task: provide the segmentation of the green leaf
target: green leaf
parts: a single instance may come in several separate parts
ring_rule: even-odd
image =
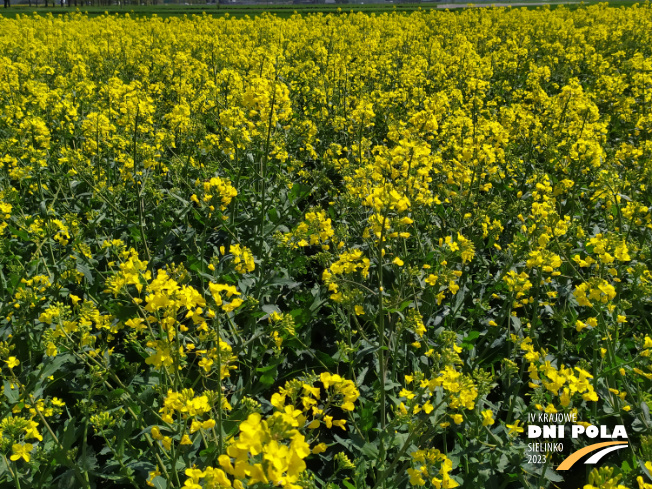
[[[649,407],[648,406],[646,402],[641,402],[641,409],[644,416],[647,424],[651,424]]]
[[[479,338],[480,334],[480,332],[474,330],[469,332],[465,338],[463,339],[463,343],[465,343],[469,344],[473,343]]]
[[[369,443],[365,443],[361,449],[360,450],[361,454],[362,454],[372,459],[376,459],[379,455],[379,451],[376,445]]]
[[[93,285],[94,281],[91,270],[90,269],[87,265],[79,261],[77,261],[76,266],[76,270],[84,275],[89,284],[89,285]]]
[[[10,403],[13,404],[17,403],[19,399],[19,391],[15,384],[12,388],[12,384],[8,381],[4,381],[4,393]]]
[[[260,373],[265,373],[275,369],[278,365],[278,363],[274,363],[276,364],[273,364],[263,367],[256,368],[256,371]]]
[[[324,363],[327,367],[331,367],[336,365],[337,363],[332,357],[325,353],[320,351],[314,351],[316,357]]]
[[[564,480],[562,476],[555,470],[550,467],[547,467],[545,473],[544,478],[549,481],[554,482],[561,482]]]
[[[51,376],[56,372],[62,368],[66,363],[73,363],[74,357],[70,354],[66,353],[62,353],[53,358],[46,358],[44,361],[40,370],[40,380],[43,380]]]
[[[356,489],[356,487],[350,483],[345,479],[343,480],[342,481],[343,485],[348,489]]]
[[[623,462],[621,465],[621,471],[625,474],[629,473],[632,469],[628,463],[627,461],[623,461]]]
[[[261,379],[259,379],[261,383],[267,386],[271,386],[276,381],[277,375],[277,371],[275,367],[272,372],[268,373],[266,373],[259,378]]]
[[[158,476],[154,478],[152,482],[155,488],[158,489],[166,489],[167,487],[167,482],[163,477],[159,476]]]

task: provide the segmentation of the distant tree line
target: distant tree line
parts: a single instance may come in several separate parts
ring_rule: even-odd
[[[161,5],[165,2],[161,0],[43,0],[42,6],[46,7],[58,5],[62,7],[104,6],[123,5]],[[196,4],[197,3],[215,3],[216,0],[177,0],[175,3],[179,4],[188,3]],[[38,7],[41,0],[28,0],[28,4],[30,7],[34,6]],[[7,8],[11,6],[11,0],[4,0],[4,7]],[[219,0],[220,3],[227,3],[229,0]]]
[[[161,0],[43,0],[42,4],[44,7],[57,6],[57,4],[62,7],[104,6],[123,5],[161,5],[165,3]],[[194,4],[201,3],[215,3],[216,0],[177,0],[175,3],[179,4],[188,3]],[[28,0],[28,4],[30,7],[34,6],[38,7],[41,0]],[[11,0],[4,0],[4,7],[7,8],[11,6]],[[219,0],[219,3],[228,3],[228,0]]]

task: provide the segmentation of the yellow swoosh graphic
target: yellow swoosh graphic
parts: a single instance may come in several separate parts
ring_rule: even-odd
[[[615,445],[620,444],[627,444],[626,442],[618,441],[612,442],[606,442],[590,445],[571,454],[558,466],[556,470],[567,470],[571,468],[574,464],[574,463],[585,455],[591,452],[607,446]]]

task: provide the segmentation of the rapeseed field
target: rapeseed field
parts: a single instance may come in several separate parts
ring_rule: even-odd
[[[652,488],[652,210],[652,7],[649,3],[618,9],[603,4],[571,10],[496,8],[369,15],[361,13],[254,18],[86,16],[81,13],[0,19],[0,486],[20,488],[320,488]],[[586,464],[568,458],[589,445],[610,442],[619,450]]]

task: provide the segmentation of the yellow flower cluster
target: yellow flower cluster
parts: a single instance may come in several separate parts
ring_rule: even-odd
[[[473,410],[478,396],[478,390],[472,378],[458,371],[451,365],[446,365],[444,369],[430,379],[426,378],[421,374],[415,375],[409,375],[405,377],[406,383],[409,384],[416,381],[415,387],[423,390],[423,395],[404,388],[400,391],[399,397],[407,399],[412,407],[412,414],[422,411],[429,415],[434,409],[432,402],[438,398],[437,391],[448,394],[446,398],[447,404],[451,410]],[[464,419],[462,414],[456,413],[450,416],[456,424],[461,424]],[[399,406],[399,410],[403,415],[408,414],[408,409],[402,401]],[[450,423],[444,422],[441,426],[446,427]]]
[[[282,241],[288,244],[294,248],[301,247],[320,245],[323,250],[329,250],[330,246],[328,242],[334,235],[331,219],[326,217],[325,211],[322,210],[318,211],[312,211],[305,214],[305,220],[299,224],[293,232],[283,235]]]
[[[168,391],[167,395],[164,400],[164,404],[160,411],[162,420],[170,424],[174,422],[173,415],[176,412],[184,418],[191,417],[200,416],[211,411],[212,407],[209,396],[216,397],[214,393],[208,392],[196,397],[193,389],[186,389],[180,392]]]
[[[335,404],[345,411],[354,411],[354,403],[358,398],[360,394],[353,381],[342,378],[340,375],[325,372],[320,375],[320,380],[327,391],[332,386],[334,394],[340,399]]]
[[[0,234],[2,234],[8,225],[6,221],[10,219],[12,209],[12,205],[4,202],[0,202]]]
[[[369,277],[370,259],[364,255],[363,251],[359,249],[355,249],[350,251],[346,251],[340,254],[337,259],[329,268],[324,270],[322,275],[322,279],[325,284],[332,293],[330,297],[334,302],[343,302],[348,299],[357,299],[355,292],[351,293],[351,288],[345,283],[341,284],[338,280],[338,276],[343,275],[351,275],[357,272],[364,278]]]
[[[202,191],[201,199],[194,193],[190,199],[198,205],[206,206],[209,211],[209,216],[218,208],[221,212],[225,211],[231,202],[237,195],[237,191],[228,179],[224,179],[217,177],[213,177],[201,184]],[[199,186],[200,182],[195,183]]]
[[[412,467],[408,468],[407,472],[410,477],[410,484],[414,486],[425,486],[427,481],[437,489],[450,489],[460,486],[449,474],[453,468],[452,461],[444,454],[437,449],[430,448],[426,450],[418,450],[411,453],[412,463]]]
[[[529,386],[537,391],[543,387],[553,396],[557,397],[562,408],[568,408],[571,404],[574,395],[579,393],[584,401],[598,401],[598,396],[590,380],[594,376],[580,367],[568,368],[563,365],[557,368],[548,360],[543,360],[546,356],[545,351],[537,352],[534,348],[531,337],[527,337],[520,342],[520,348],[524,353],[525,360],[529,362],[528,370],[530,379]],[[558,412],[552,407],[551,412]]]
[[[532,288],[532,284],[527,273],[523,272],[519,274],[514,270],[508,271],[503,278],[506,283],[510,292],[516,292],[516,299],[523,297],[527,291],[528,291]]]
[[[147,261],[140,260],[137,251],[132,248],[127,251],[123,250],[118,253],[121,261],[119,265],[120,270],[107,279],[105,283],[107,292],[111,292],[116,296],[122,292],[128,285],[134,285],[137,291],[141,292],[145,281],[151,280],[151,271],[147,270]],[[105,247],[113,246],[117,246],[106,241]],[[117,247],[124,248],[121,242],[118,242]]]
[[[302,486],[295,484],[306,467],[304,460],[311,452],[304,436],[296,429],[300,425],[301,411],[291,410],[283,412],[276,412],[270,417],[264,420],[259,413],[252,414],[240,424],[240,432],[238,437],[231,440],[227,448],[227,453],[219,457],[219,463],[223,470],[235,479],[233,486],[242,488],[244,480],[248,486],[258,483],[278,485],[292,489],[298,489]]]
[[[212,283],[209,284],[209,288],[216,305],[220,307],[225,312],[231,312],[244,303],[243,299],[238,298],[234,298],[229,302],[225,302],[222,294],[226,294],[227,299],[232,297],[242,295],[235,286],[231,285]]]
[[[573,294],[580,306],[592,307],[593,305],[592,300],[603,304],[606,304],[613,300],[616,296],[615,288],[610,283],[603,279],[594,279],[589,283],[584,283],[577,286],[573,292]]]
[[[230,246],[229,251],[233,256],[233,262],[235,266],[235,270],[241,274],[254,272],[255,268],[255,264],[253,255],[250,249],[245,246],[241,246],[237,244]]]

